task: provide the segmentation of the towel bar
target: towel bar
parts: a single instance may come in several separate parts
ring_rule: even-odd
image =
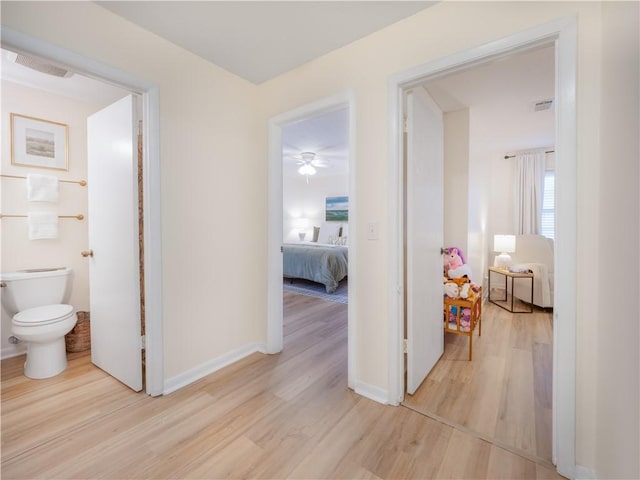
[[[59,182],[70,183],[76,183],[80,185],[81,186],[86,186],[87,182],[84,180],[77,181],[71,180],[58,180]],[[20,176],[4,174],[0,174],[0,177],[15,178],[21,179],[25,179],[28,177],[24,176]]]
[[[74,218],[80,221],[84,219],[84,215],[83,214],[80,214],[76,215],[59,215],[58,218]],[[27,215],[22,215],[4,214],[0,214],[0,219],[8,217],[13,218],[27,218]]]

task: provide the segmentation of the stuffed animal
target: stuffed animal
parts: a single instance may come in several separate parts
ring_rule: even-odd
[[[471,271],[470,267],[466,264],[465,264],[453,269],[449,269],[447,273],[448,273],[449,278],[461,278],[466,276],[466,277],[470,278],[471,276]]]
[[[444,284],[444,293],[447,297],[455,299],[459,297],[459,288],[457,284],[453,282],[448,282]]]
[[[444,275],[446,276],[451,269],[455,269],[465,264],[459,249],[455,247],[451,247],[446,249],[443,257]]]
[[[471,268],[465,263],[462,251],[456,247],[450,247],[445,250],[445,253],[443,259],[444,275],[450,278],[454,278],[471,277]]]
[[[470,293],[473,294],[473,293],[474,292],[470,291],[471,287],[470,283],[466,283],[464,284],[463,284],[461,289],[460,292],[460,297],[464,299],[468,299],[470,295]]]
[[[460,330],[463,331],[467,332],[470,330],[471,312],[469,308],[464,308],[461,313],[460,322]]]

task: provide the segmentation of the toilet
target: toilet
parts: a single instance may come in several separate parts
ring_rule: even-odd
[[[67,304],[71,292],[72,269],[66,267],[56,268],[34,269],[2,274],[0,279],[2,288],[2,305],[12,317],[12,334],[27,345],[27,354],[24,370],[25,376],[35,379],[43,379],[57,375],[65,370],[67,366],[65,335],[73,329],[77,320],[73,306]]]

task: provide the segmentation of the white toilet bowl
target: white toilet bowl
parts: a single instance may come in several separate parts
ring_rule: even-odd
[[[54,376],[65,370],[67,365],[65,340],[64,336],[75,326],[77,319],[74,309],[71,305],[61,304],[54,304],[30,308],[17,313],[12,320],[12,333],[27,344],[27,355],[24,370],[25,376],[35,379],[42,379]]]

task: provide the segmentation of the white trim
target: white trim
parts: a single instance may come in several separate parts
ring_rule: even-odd
[[[357,230],[356,155],[356,114],[355,95],[353,90],[349,89],[335,95],[299,107],[271,118],[268,123],[269,139],[269,202],[267,296],[267,353],[278,353],[283,349],[282,270],[282,256],[281,251],[283,226],[282,171],[282,129],[285,125],[345,107],[349,107],[349,224],[350,224],[348,241],[351,246],[349,253],[348,332],[348,386],[353,389],[355,380],[357,349],[356,337],[357,325],[356,297],[357,285],[357,249],[358,234]]]
[[[402,247],[403,243],[402,214],[402,143],[400,138],[402,117],[402,93],[404,89],[450,72],[467,68],[495,58],[526,50],[538,45],[556,43],[556,78],[557,84],[556,101],[556,158],[562,158],[561,167],[557,172],[557,185],[562,184],[562,192],[558,197],[556,225],[560,225],[556,246],[555,267],[557,278],[555,285],[554,337],[553,440],[553,459],[559,473],[569,478],[575,477],[575,392],[576,370],[575,343],[576,321],[576,186],[577,167],[576,160],[576,108],[575,101],[577,53],[576,18],[567,16],[492,42],[457,53],[399,73],[389,78],[389,200],[389,304],[389,391],[388,402],[395,405],[402,401],[404,393],[404,364],[401,346],[404,335],[402,294],[403,284]],[[562,382],[555,381],[562,377]]]
[[[141,78],[89,58],[3,26],[2,31],[2,47],[21,53],[25,53],[48,59],[60,65],[95,79],[118,85],[124,89],[143,95],[143,130],[145,157],[143,184],[144,194],[145,293],[146,337],[146,392],[153,396],[162,394],[164,380],[163,361],[162,259],[161,236],[160,161],[159,91],[156,85]]]
[[[23,344],[13,345],[9,345],[4,347],[0,354],[0,359],[2,360],[26,354],[27,352],[26,346]]]
[[[586,467],[577,464],[575,471],[575,480],[596,480],[597,478],[595,471]]]
[[[383,404],[388,404],[389,392],[386,390],[374,385],[368,384],[364,382],[360,381],[356,381],[354,391],[356,393],[376,402]]]
[[[166,395],[195,382],[205,377],[254,353],[266,353],[266,346],[262,343],[253,343],[241,347],[190,369],[176,376],[169,379],[165,382],[163,394]]]

